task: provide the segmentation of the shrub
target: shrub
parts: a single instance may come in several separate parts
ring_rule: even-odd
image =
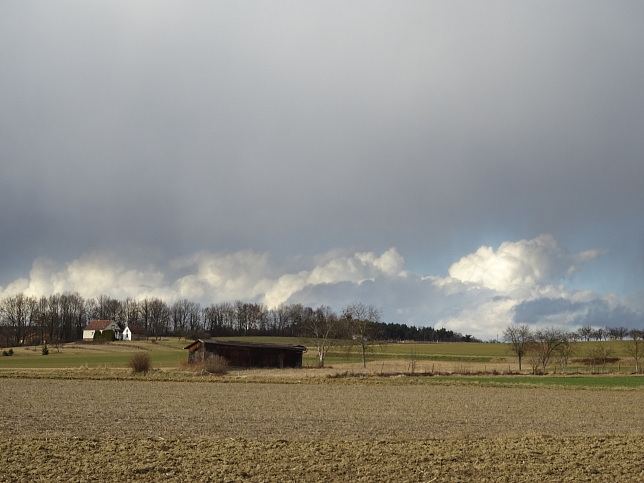
[[[228,361],[224,358],[218,355],[213,355],[203,360],[203,370],[208,373],[212,374],[221,375],[227,374],[229,365]]]
[[[49,350],[46,343],[42,346],[42,347],[41,351],[42,355],[47,355],[49,354]]]
[[[4,356],[13,356],[14,354],[14,352],[12,348],[8,348],[10,349],[7,351],[3,351],[2,354]]]
[[[197,362],[182,362],[180,366],[184,369],[191,370],[203,374],[208,374],[223,375],[228,373],[229,369],[229,362],[224,358],[218,355],[213,355]]]
[[[128,367],[131,368],[134,373],[140,373],[147,374],[151,369],[151,361],[150,356],[146,353],[135,353],[131,358],[128,363]]]
[[[93,338],[94,343],[103,343],[110,342],[116,340],[115,333],[113,330],[109,329],[101,331],[95,331]]]

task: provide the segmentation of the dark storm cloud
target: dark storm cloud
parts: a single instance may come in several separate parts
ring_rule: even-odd
[[[546,298],[535,299],[537,300],[524,301],[514,307],[514,322],[519,323],[528,323],[533,324],[541,321],[549,316],[579,311],[585,304],[561,298],[554,299]]]
[[[553,299],[545,298],[540,298],[534,300],[524,301],[516,305],[513,310],[515,323],[521,323],[545,325],[549,323],[559,325],[567,325],[571,327],[587,326],[598,327],[616,327],[639,328],[644,324],[644,314],[631,309],[622,305],[612,306],[607,300],[595,299],[579,302],[575,302],[562,298]]]
[[[633,293],[642,290],[644,231],[639,212],[644,203],[641,127],[644,123],[644,67],[642,57],[644,8],[636,3],[581,2],[368,2],[64,2],[9,1],[0,5],[0,226],[0,284],[9,284],[41,255],[67,263],[95,249],[146,251],[172,259],[205,250],[232,252],[245,248],[286,258],[348,247],[381,252],[395,246],[418,272],[444,274],[452,263],[482,246],[550,234],[573,252],[596,248],[607,251],[595,272],[575,281],[591,286],[611,280],[605,289]]]

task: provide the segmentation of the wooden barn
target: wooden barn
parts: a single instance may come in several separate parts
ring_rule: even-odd
[[[198,362],[212,355],[218,355],[226,359],[231,366],[244,367],[261,367],[282,368],[289,367],[296,368],[302,366],[302,355],[307,349],[300,345],[287,345],[247,342],[225,341],[211,339],[205,340],[199,339],[186,347],[189,352],[188,363]]]

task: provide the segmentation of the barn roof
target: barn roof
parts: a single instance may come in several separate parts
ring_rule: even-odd
[[[302,352],[307,352],[306,346],[298,345],[275,344],[269,343],[249,342],[231,341],[225,341],[214,339],[197,339],[192,343],[183,349],[190,349],[200,342],[209,345],[214,345],[234,347],[241,347],[273,349],[284,350],[288,350]]]
[[[86,330],[105,330],[108,326],[114,322],[113,320],[93,320],[83,329]]]

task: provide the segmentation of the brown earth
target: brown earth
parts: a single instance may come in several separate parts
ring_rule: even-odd
[[[191,382],[0,379],[0,481],[320,481],[644,481],[644,426],[640,418],[644,391],[545,388],[380,384],[306,384]]]

